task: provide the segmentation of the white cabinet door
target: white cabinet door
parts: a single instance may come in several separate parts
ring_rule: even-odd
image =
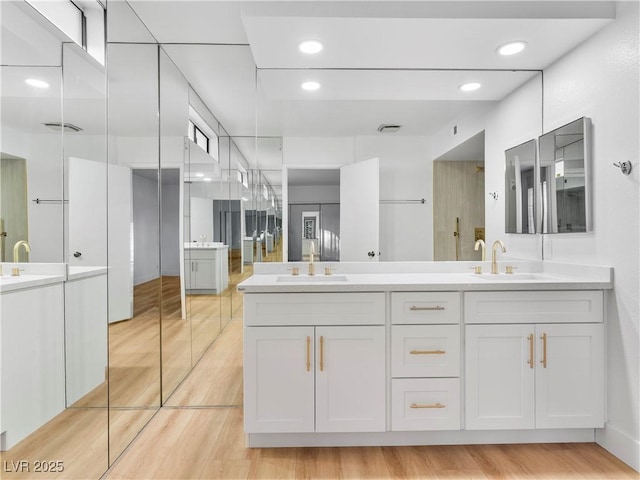
[[[534,361],[531,342],[535,333],[534,325],[471,325],[466,327],[466,364],[465,380],[466,392],[465,396],[466,428],[470,430],[475,429],[526,429],[535,427],[534,408],[534,380],[535,370],[530,362]]]
[[[192,280],[194,280],[192,286],[193,289],[204,290],[213,290],[217,287],[215,282],[216,272],[215,263],[214,259],[208,260],[199,259],[191,261],[195,264],[195,271]]]
[[[303,432],[314,432],[314,327],[250,327],[244,329],[244,424],[246,433]]]
[[[385,431],[385,326],[329,326],[316,328],[316,432],[362,432]]]
[[[603,324],[548,324],[536,326],[537,359],[536,370],[536,428],[600,428],[604,426],[604,377]]]

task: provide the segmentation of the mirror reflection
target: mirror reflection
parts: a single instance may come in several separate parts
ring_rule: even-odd
[[[474,249],[476,240],[484,238],[486,193],[484,173],[485,148],[493,154],[498,145],[509,144],[510,132],[496,131],[489,118],[496,104],[526,83],[533,92],[542,92],[540,72],[453,71],[315,69],[312,77],[322,86],[312,92],[304,91],[300,86],[309,73],[302,69],[277,69],[259,68],[257,76],[257,130],[259,136],[276,136],[282,139],[282,167],[285,173],[283,258],[287,261],[300,261],[307,255],[302,225],[305,212],[316,212],[319,218],[323,199],[297,198],[296,188],[309,195],[315,190],[340,208],[340,261],[387,261],[475,260],[482,254]],[[362,166],[350,185],[341,180],[325,186],[320,185],[326,172]],[[457,88],[471,75],[481,84],[491,84],[493,89],[481,89],[468,96]],[[518,111],[539,112],[539,97],[537,93],[521,100]],[[459,131],[457,122],[465,123],[468,119],[482,119]],[[304,186],[295,177],[300,173],[308,175]],[[364,163],[374,164],[376,158],[378,166],[365,172]],[[340,191],[339,199],[330,194],[331,189]],[[353,206],[353,216],[344,215]],[[303,209],[305,203],[315,208]],[[327,235],[338,235],[335,229]]]
[[[540,160],[540,175],[542,203],[542,233],[562,233],[585,232],[590,230],[588,174],[589,160],[588,156],[589,148],[590,120],[584,117],[543,135],[539,138]]]
[[[51,26],[38,20],[34,11],[12,2],[2,2],[2,41],[11,38],[12,50],[3,49],[3,65],[0,69],[2,96],[0,101],[2,138],[0,149],[0,218],[2,275],[10,275],[15,267],[20,273],[18,280],[29,281],[32,275],[52,275],[49,283],[31,287],[6,289],[3,282],[1,294],[2,356],[12,360],[2,364],[2,383],[0,448],[3,462],[33,462],[55,457],[54,469],[72,477],[99,477],[108,466],[107,355],[106,183],[107,179],[106,146],[106,95],[104,67],[79,46],[62,36]],[[42,47],[35,51],[32,42],[42,42]],[[17,473],[3,469],[8,479]]]
[[[536,190],[535,186],[536,148],[536,140],[532,140],[505,151],[506,162],[505,175],[505,233],[536,233]]]

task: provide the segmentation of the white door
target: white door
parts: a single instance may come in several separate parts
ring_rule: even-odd
[[[69,201],[68,239],[66,251],[69,265],[96,266],[107,266],[107,166],[105,162],[94,161],[79,158],[69,157],[69,191],[68,195]]]
[[[602,428],[604,424],[604,382],[603,323],[596,324],[552,324],[536,326],[537,359],[536,368],[536,428]]]
[[[504,325],[471,325],[466,327],[465,386],[466,429],[529,429],[535,426],[534,410],[535,356],[533,351],[535,330],[534,325]]]
[[[339,327],[316,327],[316,432],[381,432],[385,430],[385,326],[341,326]]]
[[[314,327],[245,327],[244,332],[244,424],[246,433],[303,432],[314,432]]]
[[[108,256],[109,322],[113,322],[133,318],[133,228],[132,175],[130,167],[110,164],[108,170],[108,242],[107,246]]]
[[[379,158],[372,159],[341,167],[340,178],[340,261],[377,261],[379,253]]]

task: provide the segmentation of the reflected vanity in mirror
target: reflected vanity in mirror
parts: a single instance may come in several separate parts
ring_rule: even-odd
[[[590,131],[591,123],[589,118],[583,117],[539,137],[539,172],[542,209],[542,233],[563,233],[586,232],[591,230],[590,219],[590,202],[589,181]]]
[[[536,197],[535,178],[536,156],[536,141],[533,139],[505,151],[506,162],[505,177],[505,233],[536,233]]]

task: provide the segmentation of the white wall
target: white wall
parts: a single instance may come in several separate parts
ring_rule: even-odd
[[[340,189],[339,185],[331,185],[329,186],[304,186],[288,187],[288,194],[289,204],[304,203],[340,203]]]
[[[630,159],[636,168],[639,156],[639,63],[638,2],[620,2],[617,7],[617,20],[545,71],[545,132],[582,116],[590,116],[593,126],[593,233],[549,235],[545,241],[545,259],[563,262],[609,265],[615,268],[615,289],[607,301],[608,371],[608,420],[606,428],[597,437],[598,442],[638,470],[640,466],[640,282],[639,206],[640,202],[638,168],[626,177],[611,163]]]
[[[201,235],[206,235],[206,241],[211,243],[214,239],[213,212],[213,199],[196,197],[192,196],[190,199],[190,238],[184,240],[187,242],[201,242]]]
[[[427,199],[427,204],[381,204],[380,209],[380,241],[381,261],[406,261],[431,260],[433,255],[432,212],[431,208],[432,170],[431,160],[427,156],[428,139],[424,137],[390,136],[361,136],[357,137],[314,138],[297,138],[287,137],[283,138],[283,162],[287,167],[292,168],[315,165],[319,168],[327,168],[336,167],[376,157],[380,158],[380,199],[386,200]],[[299,193],[294,190],[287,193],[283,200],[290,203],[295,203]],[[287,209],[283,213],[283,221],[287,221]],[[290,198],[292,192],[294,197]]]
[[[57,200],[62,200],[63,192],[62,139],[61,133],[42,134],[24,133],[3,125],[1,152],[21,157],[26,159],[27,177],[28,233],[31,250],[29,257],[31,262],[64,262],[63,253],[63,240],[64,236],[63,213],[62,204],[37,204],[31,201],[35,198]],[[7,259],[12,260],[13,245],[7,245]]]
[[[432,160],[427,157],[428,143],[427,137],[381,136],[364,136],[356,138],[356,161],[361,161],[378,156],[380,163],[380,208],[380,261],[424,261],[433,259]],[[425,204],[417,203],[401,203],[387,204],[384,200],[415,200],[423,198],[427,200]]]
[[[162,189],[161,226],[162,266],[161,264],[162,275],[180,276],[180,222],[181,218],[180,211],[180,190],[179,185],[171,185],[163,184]]]
[[[134,286],[159,277],[159,236],[158,213],[158,182],[140,176],[133,173],[133,201],[134,247]]]

